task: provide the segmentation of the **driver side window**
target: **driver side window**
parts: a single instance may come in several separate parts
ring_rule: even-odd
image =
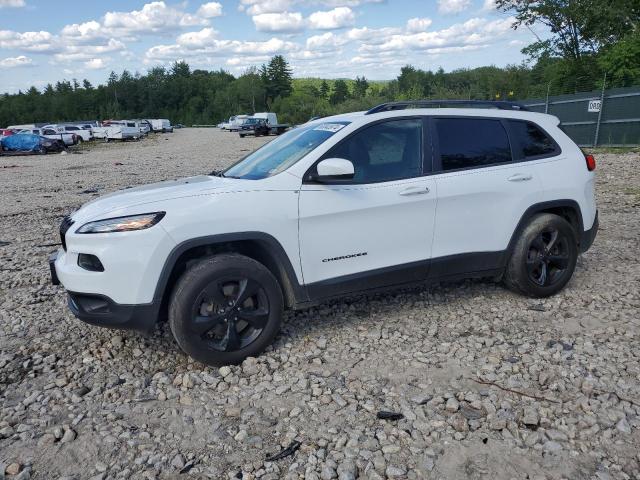
[[[422,119],[401,119],[375,124],[357,132],[334,147],[323,158],[339,157],[349,160],[354,164],[354,173],[353,183],[362,184],[383,182],[420,176],[422,171]]]

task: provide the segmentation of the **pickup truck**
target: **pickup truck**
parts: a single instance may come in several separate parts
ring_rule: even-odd
[[[289,126],[288,124],[281,124],[277,123],[277,118],[275,113],[267,112],[257,113],[243,122],[239,127],[239,135],[241,138],[249,135],[259,136],[272,134],[279,135],[285,132]]]
[[[91,130],[87,130],[80,127],[76,125],[47,125],[41,128],[44,129],[52,129],[59,133],[70,133],[78,136],[77,143],[81,143],[85,141],[89,141],[93,139],[93,135]]]
[[[81,137],[80,137],[73,133],[60,132],[56,132],[53,128],[34,128],[32,129],[26,129],[22,130],[17,134],[32,134],[55,140],[62,140],[65,146],[76,145]]]
[[[241,115],[231,116],[227,122],[223,122],[220,128],[223,130],[236,131],[240,130],[238,126],[251,116],[245,114]]]

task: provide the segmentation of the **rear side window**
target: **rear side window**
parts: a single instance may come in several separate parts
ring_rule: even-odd
[[[550,156],[560,152],[556,144],[545,132],[532,122],[513,120],[509,120],[509,124],[514,142],[514,152],[517,158],[524,159],[545,156]]]
[[[512,162],[511,149],[508,136],[500,120],[465,118],[435,118],[434,122],[436,139],[440,155],[441,167],[443,171],[470,168],[474,168],[496,164]]]

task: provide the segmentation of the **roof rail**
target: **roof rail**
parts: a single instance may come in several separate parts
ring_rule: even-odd
[[[407,101],[401,101],[384,103],[376,106],[367,111],[365,115],[388,111],[409,109],[416,108],[481,108],[507,110],[528,111],[528,108],[523,105],[517,103],[505,101],[466,100],[411,100]]]

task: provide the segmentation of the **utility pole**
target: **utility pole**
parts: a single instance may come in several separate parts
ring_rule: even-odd
[[[600,100],[600,108],[598,114],[594,140],[594,147],[597,147],[599,138],[600,126],[601,124],[602,114],[604,107],[604,96],[605,92],[606,82],[607,73],[605,72],[604,76],[603,81]]]

